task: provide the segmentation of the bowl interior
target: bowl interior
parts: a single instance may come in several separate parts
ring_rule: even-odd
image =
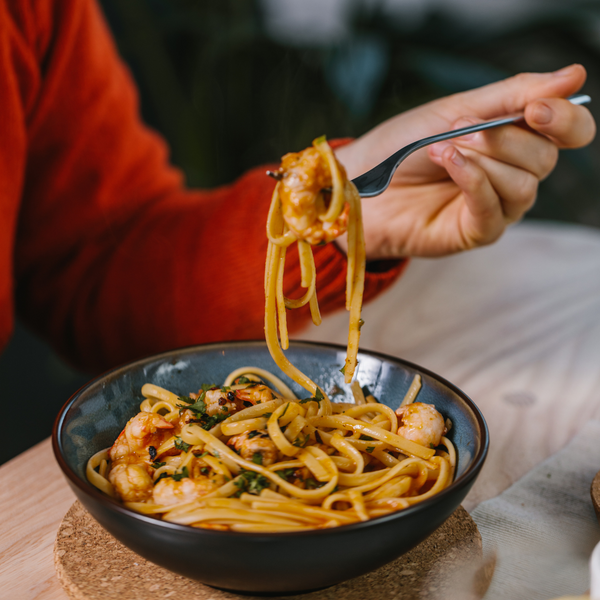
[[[129,418],[135,415],[143,398],[140,389],[148,381],[182,396],[197,391],[202,383],[220,385],[232,370],[245,366],[254,366],[266,369],[281,377],[299,397],[306,397],[308,393],[282,373],[274,363],[264,342],[234,342],[191,347],[147,358],[113,370],[92,381],[73,396],[59,415],[55,429],[56,445],[68,468],[94,493],[98,491],[87,482],[84,471],[87,461],[95,452],[111,446]],[[395,409],[399,406],[415,375],[421,374],[422,384],[417,400],[435,405],[444,417],[451,419],[453,426],[448,436],[457,448],[458,462],[454,486],[473,464],[482,462],[487,445],[487,429],[481,413],[467,396],[444,379],[420,367],[396,358],[363,350],[358,357],[357,377],[361,385],[381,402]],[[290,360],[328,393],[333,401],[353,401],[350,386],[344,383],[344,377],[340,370],[345,363],[346,347],[293,341],[286,353]]]

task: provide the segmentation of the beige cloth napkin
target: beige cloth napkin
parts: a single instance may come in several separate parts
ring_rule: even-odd
[[[600,469],[600,421],[590,421],[564,449],[540,464],[499,496],[481,503],[471,514],[481,533],[485,552],[495,552],[497,556],[496,570],[485,600],[546,600],[560,596],[583,594],[590,586],[589,561],[592,550],[600,539],[600,530],[591,501],[590,488],[593,478]]]

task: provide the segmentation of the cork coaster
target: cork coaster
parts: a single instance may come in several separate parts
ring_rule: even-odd
[[[599,524],[600,524],[600,472],[598,472],[592,482],[590,491],[591,495],[592,502],[594,507]]]
[[[260,596],[241,595],[209,587],[156,566],[129,550],[102,528],[79,503],[75,502],[65,516],[58,531],[54,549],[54,560],[58,577],[68,595],[75,600],[109,600],[113,599],[142,600],[174,599],[199,600],[229,600],[259,598]],[[287,600],[299,599],[306,600],[362,600],[366,597],[409,600],[447,598],[449,588],[463,600],[477,600],[482,598],[491,580],[493,565],[482,563],[482,548],[481,537],[474,522],[461,506],[432,536],[400,558],[372,572],[326,589],[306,594],[281,596]]]

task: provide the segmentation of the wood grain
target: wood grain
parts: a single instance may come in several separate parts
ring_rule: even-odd
[[[54,571],[52,550],[59,525],[64,515],[75,499],[53,457],[50,440],[45,440],[11,461],[0,467],[0,510],[2,517],[0,528],[0,597],[15,600],[67,600],[67,596],[58,582]]]

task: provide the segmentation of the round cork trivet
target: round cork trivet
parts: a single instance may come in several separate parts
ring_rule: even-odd
[[[75,502],[64,518],[59,529],[54,549],[54,560],[58,577],[68,595],[77,600],[154,600],[172,598],[176,600],[248,600],[259,596],[240,595],[206,586],[156,566],[129,550],[102,528],[79,503]],[[458,592],[457,598],[472,600],[482,598],[491,580],[493,566],[483,564],[481,537],[474,522],[461,506],[432,536],[400,558],[372,572],[326,589],[306,594],[281,596],[287,600],[298,598],[305,600],[362,600],[366,597],[409,600],[447,598],[449,589]]]
[[[596,514],[599,523],[600,525],[600,472],[598,472],[592,482],[590,492],[592,501]]]

